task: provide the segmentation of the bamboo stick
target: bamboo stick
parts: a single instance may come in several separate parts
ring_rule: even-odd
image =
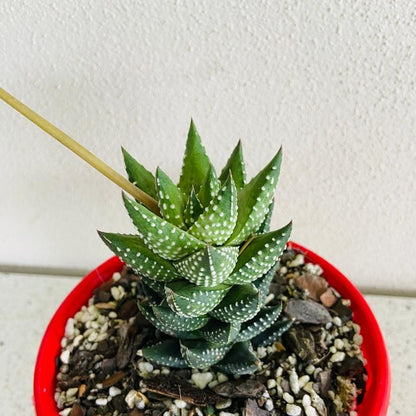
[[[151,210],[159,215],[159,210],[157,201],[137,187],[89,151],[84,147],[61,130],[52,124],[0,87],[0,98],[16,110],[73,152],[101,173],[128,193],[141,202]]]

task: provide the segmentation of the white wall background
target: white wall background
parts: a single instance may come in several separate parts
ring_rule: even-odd
[[[193,116],[213,163],[221,169],[238,138],[242,138],[250,177],[265,164],[282,143],[284,150],[284,161],[273,223],[276,227],[294,219],[293,239],[320,253],[362,287],[416,291],[416,142],[416,9],[412,0],[320,1],[132,1],[93,1],[1,0],[0,5],[0,81],[2,86],[122,172],[121,144],[152,170],[158,165],[178,179],[189,119]],[[111,255],[94,230],[129,232],[133,230],[121,201],[119,189],[6,105],[0,102],[0,264],[91,269]]]

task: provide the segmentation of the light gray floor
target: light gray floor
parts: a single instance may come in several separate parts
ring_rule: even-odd
[[[59,304],[80,279],[71,277],[0,273],[0,415],[15,416],[34,416],[34,410],[32,404],[32,387],[33,371],[38,347],[47,324]],[[389,416],[400,415],[414,415],[416,404],[414,389],[416,385],[416,298],[368,295],[366,297],[376,316],[384,334],[390,356],[392,369],[392,395]]]

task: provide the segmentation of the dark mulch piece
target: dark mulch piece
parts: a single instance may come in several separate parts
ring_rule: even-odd
[[[246,398],[259,397],[266,390],[266,386],[258,380],[254,379],[240,379],[238,380],[228,381],[217,385],[212,389],[219,395],[230,398]]]
[[[198,406],[205,407],[209,405],[214,405],[222,400],[222,397],[208,389],[202,390],[193,386],[185,380],[178,379],[177,377],[156,376],[151,378],[142,380],[141,386],[147,390],[167,397],[171,397],[176,399],[180,399]]]

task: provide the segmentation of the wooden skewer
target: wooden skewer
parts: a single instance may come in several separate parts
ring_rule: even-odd
[[[0,86],[0,98],[39,127],[73,152],[101,173],[146,206],[155,213],[159,215],[159,210],[157,201],[137,187],[97,157],[76,141],[21,102],[2,88]]]

